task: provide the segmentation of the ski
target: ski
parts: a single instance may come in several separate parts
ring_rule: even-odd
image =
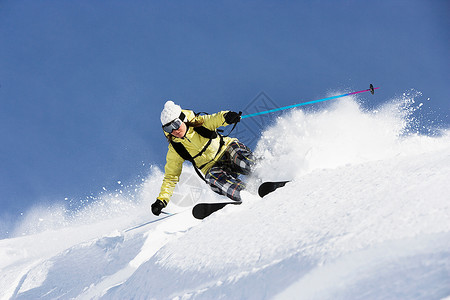
[[[215,212],[225,207],[226,205],[231,204],[237,205],[243,203],[239,201],[228,201],[230,202],[214,203],[201,203],[197,204],[193,207],[192,212],[193,216],[197,219],[203,219],[209,216]],[[278,182],[265,182],[260,185],[258,191],[259,197],[263,197],[281,187],[286,186],[284,185],[290,181],[282,181]]]
[[[243,202],[238,201],[234,201],[232,202],[212,203],[201,203],[197,204],[193,207],[192,212],[193,216],[197,219],[203,219],[207,217],[213,213],[221,209],[227,205],[230,204],[238,205],[242,203]]]
[[[260,197],[263,197],[281,187],[284,187],[286,183],[290,182],[288,181],[282,181],[278,182],[265,182],[260,185],[258,189],[258,193]]]

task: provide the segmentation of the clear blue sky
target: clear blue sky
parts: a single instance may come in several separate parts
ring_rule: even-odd
[[[66,197],[76,199],[98,194],[105,187],[113,189],[119,180],[130,185],[147,173],[150,164],[164,165],[167,144],[161,132],[159,117],[164,101],[171,99],[185,107],[200,111],[241,110],[262,91],[280,106],[321,98],[331,91],[353,91],[367,88],[370,82],[382,87],[369,105],[391,99],[412,88],[421,92],[432,117],[448,125],[450,106],[448,96],[448,85],[450,81],[450,1],[163,1],[63,1],[1,0],[0,5],[0,217],[13,222],[32,205],[60,202]]]

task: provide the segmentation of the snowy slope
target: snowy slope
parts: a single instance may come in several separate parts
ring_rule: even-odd
[[[72,299],[370,299],[441,299],[450,295],[450,134],[444,130],[441,135],[432,137],[415,134],[416,119],[411,118],[416,106],[412,98],[393,101],[376,111],[364,112],[354,99],[347,98],[320,112],[306,113],[298,110],[285,115],[263,133],[255,153],[263,158],[253,178],[248,179],[251,193],[244,193],[244,205],[228,207],[202,221],[192,219],[188,207],[196,199],[219,201],[220,197],[205,189],[188,169],[182,180],[176,197],[168,209],[179,213],[174,216],[127,231],[135,225],[157,219],[149,214],[148,207],[157,194],[162,174],[156,168],[130,200],[122,194],[106,196],[98,203],[89,205],[75,217],[45,214],[40,210],[35,211],[16,232],[30,234],[0,241],[0,296],[5,299]],[[285,187],[262,199],[253,194],[259,180],[275,180],[292,179]],[[44,222],[49,226],[36,226]]]

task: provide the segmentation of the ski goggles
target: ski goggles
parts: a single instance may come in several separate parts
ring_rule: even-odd
[[[174,130],[178,130],[183,122],[178,118],[177,118],[171,122],[167,124],[162,126],[163,130],[168,133],[170,134]]]

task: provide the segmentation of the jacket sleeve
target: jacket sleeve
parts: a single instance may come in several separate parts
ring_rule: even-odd
[[[225,122],[225,118],[224,115],[229,111],[222,111],[217,113],[209,115],[203,115],[199,117],[203,118],[204,122],[203,126],[211,130],[214,130],[222,126],[226,126],[230,124]]]
[[[163,200],[169,202],[182,171],[182,167],[184,160],[174,149],[171,144],[169,147],[166,158],[165,173],[160,192],[158,199]]]

